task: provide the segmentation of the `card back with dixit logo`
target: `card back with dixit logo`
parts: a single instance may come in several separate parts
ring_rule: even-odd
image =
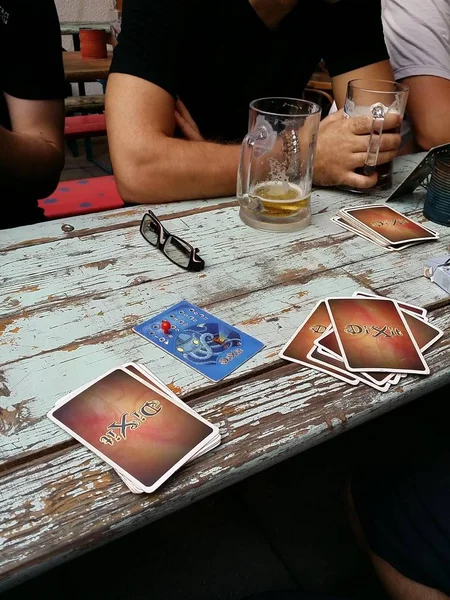
[[[429,369],[403,315],[399,309],[395,301],[388,299],[376,298],[329,298],[325,300],[333,327],[346,368],[350,371],[385,371],[405,373],[429,374]]]
[[[346,373],[342,370],[332,364],[326,365],[319,365],[308,358],[308,354],[313,346],[315,340],[319,338],[326,330],[330,323],[330,318],[324,301],[319,301],[282,349],[278,355],[282,358],[322,372],[331,375],[352,385],[357,385],[358,379],[350,373]]]
[[[217,435],[217,428],[199,416],[194,416],[152,387],[118,367],[109,372],[49,412],[48,417],[124,475],[128,476],[135,485],[142,487],[145,492],[152,492],[181,466],[197,453],[199,449]]]
[[[360,224],[374,234],[381,237],[388,243],[394,245],[408,242],[433,240],[438,237],[437,233],[408,218],[407,216],[400,213],[389,206],[383,205],[370,205],[343,209],[343,212],[355,222]]]

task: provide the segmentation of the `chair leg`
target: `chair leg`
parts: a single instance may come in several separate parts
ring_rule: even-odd
[[[92,142],[90,137],[86,137],[85,139],[84,137],[84,142],[86,154],[87,159],[91,162],[93,162],[94,161],[93,152]]]
[[[79,153],[78,144],[76,139],[70,139],[70,138],[66,140],[68,148],[69,148],[72,153],[73,157],[77,158],[78,156],[79,158]]]
[[[93,154],[93,149],[92,142],[91,138],[85,138],[84,141],[85,142],[86,156],[88,160],[97,166],[109,175],[112,175],[113,173],[111,168],[105,164],[101,162],[96,160]]]

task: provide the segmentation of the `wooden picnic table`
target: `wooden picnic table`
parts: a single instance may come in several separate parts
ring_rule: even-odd
[[[145,525],[394,408],[450,382],[450,297],[422,274],[425,259],[448,251],[450,228],[432,224],[440,233],[440,240],[390,253],[344,230],[329,220],[340,208],[373,200],[331,188],[312,192],[313,223],[301,232],[281,234],[252,230],[240,222],[235,198],[170,203],[151,207],[168,228],[198,248],[207,265],[202,273],[188,273],[178,268],[143,240],[138,227],[146,207],[136,206],[3,231],[0,240],[0,498],[0,587],[4,589]],[[45,415],[59,398],[109,369],[131,360],[149,368],[200,414],[220,427],[222,442],[218,448],[178,472],[153,495],[132,495],[108,465],[51,422]],[[426,355],[432,373],[427,377],[409,376],[384,395],[362,384],[354,387],[327,376],[279,359],[278,352],[317,301],[327,296],[350,295],[359,288],[428,308],[432,321],[446,333]],[[264,349],[217,385],[132,332],[132,327],[182,299],[189,300],[265,342]],[[422,223],[423,191],[392,205]],[[395,181],[399,182],[416,165],[423,154],[397,159]],[[374,194],[374,202],[383,201],[387,194]]]
[[[92,22],[84,21],[86,22],[75,21],[77,22],[62,21],[60,24],[61,35],[65,35],[78,36],[80,29],[86,28],[89,29],[103,29],[108,32],[110,31],[111,23],[109,22]]]
[[[107,80],[112,58],[112,51],[108,51],[108,57],[101,59],[94,59],[82,58],[80,50],[79,51],[63,52],[64,69],[66,80],[71,83],[77,83],[94,82],[98,80]]]

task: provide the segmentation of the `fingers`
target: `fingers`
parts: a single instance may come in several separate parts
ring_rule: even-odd
[[[383,151],[378,154],[377,165],[386,163],[391,161],[395,158],[397,154],[397,150],[392,150],[390,151]],[[367,156],[367,152],[359,152],[353,154],[351,164],[354,169],[364,166]]]
[[[175,117],[176,123],[179,128],[185,137],[187,139],[191,141],[203,141],[203,138],[196,128],[195,130],[186,119],[177,111],[175,111]]]
[[[358,135],[366,134],[371,132],[373,118],[368,116],[349,117],[349,127],[351,132]],[[400,127],[402,120],[400,115],[394,113],[390,113],[384,116],[383,131],[389,131],[394,130]]]
[[[185,121],[194,129],[199,133],[199,130],[197,124],[196,124],[188,110],[182,101],[178,98],[176,102],[175,108],[176,110]]]
[[[379,153],[377,161],[377,164],[383,164],[392,161],[397,155],[397,150],[389,150],[391,151],[381,152]]]
[[[394,130],[400,127],[402,122],[402,118],[399,114],[393,113],[388,113],[385,117],[384,123],[383,130],[386,131]]]
[[[362,135],[370,133],[372,128],[372,118],[363,116],[357,117],[352,117],[348,119],[348,124],[349,130],[353,133],[357,135]]]
[[[378,177],[377,172],[369,176],[361,175],[354,172],[348,172],[344,178],[342,184],[349,187],[361,189],[367,189],[373,187],[377,182]]]
[[[401,138],[400,134],[383,133],[381,137],[380,152],[387,152],[392,151],[396,152],[399,147],[401,143]]]
[[[380,142],[380,152],[396,151],[400,145],[401,141],[401,136],[398,134],[382,134]],[[352,141],[352,146],[351,151],[355,153],[363,152],[367,152],[369,147],[370,135],[354,135]]]

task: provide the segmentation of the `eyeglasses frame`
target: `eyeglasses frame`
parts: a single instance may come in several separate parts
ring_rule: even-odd
[[[140,232],[146,241],[148,243],[159,250],[175,265],[188,271],[195,272],[203,270],[205,266],[204,260],[198,255],[199,249],[194,247],[182,238],[172,234],[166,229],[162,223],[150,209],[144,215],[141,221],[140,228]],[[181,265],[170,257],[165,250],[169,240],[177,242],[183,247],[183,251],[187,247],[190,251],[189,262],[187,266]],[[156,244],[152,244],[147,238],[144,232],[144,223],[148,216],[158,228]]]

